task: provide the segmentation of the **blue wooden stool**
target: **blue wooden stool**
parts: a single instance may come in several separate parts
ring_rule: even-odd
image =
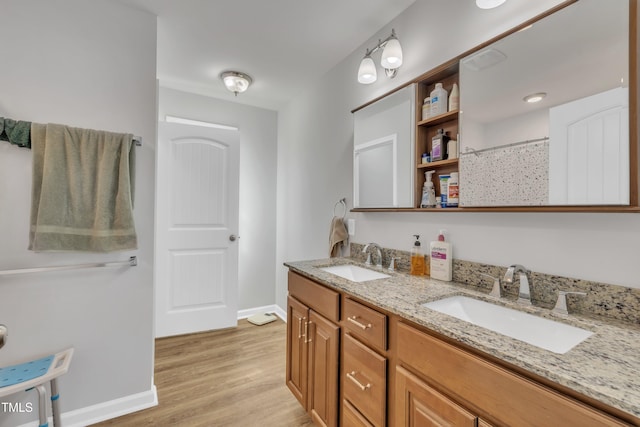
[[[0,368],[0,397],[10,395],[22,391],[28,391],[35,388],[38,394],[39,400],[39,427],[48,427],[46,407],[46,382],[50,381],[53,422],[54,427],[61,426],[59,408],[59,397],[56,379],[67,372],[70,364],[73,353],[73,347],[56,354],[16,365]]]

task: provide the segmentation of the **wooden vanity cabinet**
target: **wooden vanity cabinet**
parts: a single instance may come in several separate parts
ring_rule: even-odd
[[[574,426],[589,427],[620,426],[628,425],[600,411],[548,387],[531,380],[404,323],[400,322],[397,327],[398,363],[397,371],[396,426],[437,425],[464,425],[456,423],[416,423],[411,420],[434,413],[442,417],[464,413],[471,417],[482,416],[485,424],[513,426]],[[409,374],[409,370],[414,371],[418,376]]]
[[[286,381],[287,386],[309,414],[317,426],[338,426],[340,326],[333,322],[339,322],[339,308],[340,294],[303,277],[289,272],[289,284],[287,336]]]
[[[635,418],[624,418],[629,424],[617,417],[623,416],[616,410],[549,382],[536,380],[534,376],[493,359],[432,331],[370,304],[366,305],[349,294],[337,292],[298,274],[289,272],[289,287],[287,335],[286,384],[318,426],[368,427],[395,426],[399,427],[450,426],[488,427],[497,426],[539,427],[558,426],[602,427],[640,425]]]

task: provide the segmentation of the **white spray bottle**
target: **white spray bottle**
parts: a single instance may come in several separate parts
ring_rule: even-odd
[[[422,208],[436,208],[436,201],[435,190],[434,185],[432,179],[432,175],[435,171],[425,171],[425,182],[423,186],[421,205]]]

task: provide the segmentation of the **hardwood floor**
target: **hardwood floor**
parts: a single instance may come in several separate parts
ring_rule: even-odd
[[[312,421],[285,385],[285,370],[286,324],[279,319],[267,325],[255,326],[242,319],[237,328],[233,329],[167,338],[156,339],[155,383],[157,387],[159,406],[94,425],[126,427],[155,426],[203,427],[232,426],[289,427],[312,426]]]

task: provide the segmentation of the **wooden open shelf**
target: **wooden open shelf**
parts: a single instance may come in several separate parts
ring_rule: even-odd
[[[455,159],[449,159],[422,164],[422,163],[417,165],[418,170],[419,169],[425,169],[429,170],[433,169],[435,170],[445,166],[457,165],[459,159],[457,158],[453,158]]]

